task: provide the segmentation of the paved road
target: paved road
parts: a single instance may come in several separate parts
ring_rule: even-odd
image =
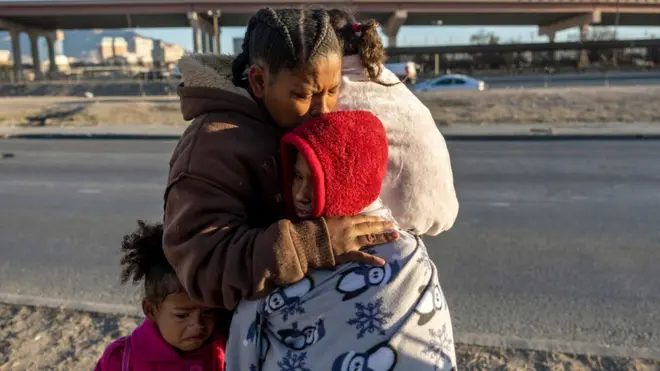
[[[660,227],[660,146],[655,141],[595,142],[450,142],[462,210],[454,230],[441,237],[426,240],[431,254],[439,267],[444,288],[450,304],[456,330],[462,333],[491,334],[530,339],[551,339],[590,342],[600,344],[660,348]],[[157,219],[161,214],[160,199],[173,142],[33,141],[0,141],[0,152],[14,153],[15,157],[0,159],[0,292],[72,298],[78,300],[129,303],[131,290],[118,287],[118,243],[122,234],[132,230],[135,218]]]

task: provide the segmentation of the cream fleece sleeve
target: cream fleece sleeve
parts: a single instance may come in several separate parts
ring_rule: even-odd
[[[344,110],[364,110],[371,111],[383,122],[388,136],[389,150],[389,163],[388,170],[381,194],[382,201],[392,210],[393,215],[403,229],[414,230],[418,234],[436,235],[451,228],[456,220],[459,208],[454,183],[450,159],[445,140],[439,130],[428,108],[403,84],[388,87],[364,80],[364,76],[354,76],[344,73],[338,108]],[[386,81],[397,81],[393,73],[385,69],[381,78]]]

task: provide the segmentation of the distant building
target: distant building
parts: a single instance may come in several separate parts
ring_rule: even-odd
[[[71,74],[71,68],[69,58],[63,55],[56,55],[55,60],[59,73],[67,74]],[[41,67],[43,71],[49,71],[50,67],[50,62],[51,61],[47,60],[41,63]]]
[[[167,44],[165,47],[165,54],[164,52],[165,57],[164,59],[166,63],[177,63],[185,54],[185,49],[182,47],[178,45],[174,44]]]
[[[125,55],[129,52],[128,48],[128,44],[124,38],[122,37],[115,37],[114,40],[113,45],[114,55],[117,56],[123,56]]]
[[[0,50],[0,65],[6,65],[13,64],[11,53],[9,50]]]
[[[113,58],[125,56],[128,52],[128,44],[123,37],[104,37],[101,41],[99,48],[99,56],[101,60],[105,60]]]
[[[128,52],[129,53],[126,53],[122,56],[123,58],[124,63],[130,65],[137,65],[139,61],[139,56],[138,58],[137,54]]]
[[[162,41],[154,41],[153,60],[154,63],[158,62],[165,65],[177,63],[185,54],[185,50],[181,46],[173,44],[168,44]]]
[[[96,64],[100,63],[102,61],[100,57],[100,50],[93,50],[95,49],[87,51],[82,51],[79,60],[83,62],[89,63]]]
[[[99,46],[99,58],[102,60],[110,59],[114,56],[113,43],[113,38],[109,37],[103,37]]]
[[[136,35],[128,39],[129,51],[137,56],[141,60],[151,60],[153,57],[154,44],[154,40],[150,38],[146,38],[138,35]]]

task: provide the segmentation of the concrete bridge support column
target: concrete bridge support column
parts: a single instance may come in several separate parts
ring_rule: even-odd
[[[199,27],[203,35],[203,43],[204,53],[213,53],[214,37],[214,31],[213,24],[205,18],[199,18],[198,23],[199,21]],[[208,11],[207,14],[208,16]]]
[[[202,46],[200,38],[201,27],[198,16],[197,12],[188,12],[188,18],[190,22],[192,28],[193,46],[193,52],[198,53],[202,50]]]
[[[554,44],[555,40],[555,36],[556,36],[555,32],[552,32],[547,34],[549,41],[550,44]],[[556,61],[556,51],[553,50],[549,52],[550,61],[551,60],[554,64]]]
[[[58,74],[58,68],[56,59],[56,55],[55,44],[57,41],[57,37],[54,35],[46,36],[49,61],[49,65],[48,78],[52,79],[56,78]]]
[[[213,13],[213,27],[214,35],[213,33],[214,45],[214,50],[215,54],[221,54],[221,42],[220,38],[221,34],[221,30],[219,24],[219,19],[221,15],[221,13],[219,10]]]
[[[193,29],[193,51],[194,53],[198,53],[201,51],[201,47],[200,32],[198,29],[194,28]]]
[[[21,82],[23,77],[22,62],[22,53],[20,43],[20,38],[21,32],[18,30],[11,30],[9,31],[11,38],[12,46],[13,68],[13,78],[15,83]]]
[[[397,35],[395,34],[393,35],[387,35],[388,47],[392,47],[393,48],[397,47]]]
[[[217,35],[214,36],[215,52],[216,54],[220,55],[221,53],[221,30],[222,29],[218,28]]]
[[[215,46],[215,42],[213,33],[208,33],[207,31],[207,52],[210,53],[215,54],[215,50],[214,52]]]
[[[41,36],[47,37],[52,37],[57,34],[52,30],[41,29],[36,27],[27,26],[4,18],[0,18],[0,28],[8,30],[11,38],[12,46],[12,51],[14,67],[13,68],[13,80],[17,83],[23,80],[22,55],[20,40],[20,35],[24,32],[29,35],[31,46],[31,52],[35,69],[35,78],[39,79],[43,79],[43,73],[41,69],[41,63],[38,46],[38,38]]]
[[[584,24],[580,26],[579,25],[580,35],[580,41],[583,42],[588,41],[589,31],[589,24]],[[589,65],[589,57],[588,52],[585,48],[580,51],[580,65],[581,67],[585,67]]]
[[[538,32],[539,36],[547,36],[553,40],[554,40],[554,34],[559,31],[575,27],[579,27],[580,31],[580,40],[584,42],[587,40],[589,27],[590,24],[597,24],[601,23],[601,9],[595,9],[588,13],[578,15],[571,17],[549,24],[539,25]],[[588,53],[586,50],[582,50],[580,54],[580,66],[584,67],[584,66],[588,65]]]
[[[208,38],[208,34],[205,30],[201,30],[201,41],[202,45],[201,52],[204,53],[208,53],[208,49],[209,43]]]
[[[399,31],[401,27],[407,20],[408,14],[406,10],[397,10],[391,15],[386,23],[382,27],[382,32],[386,35],[388,42],[388,47],[397,47],[397,36]]]
[[[31,51],[34,69],[35,77],[36,80],[43,80],[44,76],[41,67],[41,61],[38,44],[39,38],[39,34],[35,32],[29,32],[29,35],[31,47]]]

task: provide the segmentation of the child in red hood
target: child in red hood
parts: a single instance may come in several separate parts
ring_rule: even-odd
[[[342,111],[323,115],[296,128],[282,137],[281,146],[285,195],[293,218],[304,220],[324,216],[375,216],[392,222],[399,237],[397,241],[381,245],[368,251],[380,264],[351,263],[339,265],[333,270],[310,271],[303,280],[275,291],[265,298],[257,301],[242,301],[237,308],[227,347],[227,371],[242,370],[279,371],[286,365],[298,365],[301,369],[325,371],[369,370],[374,371],[410,370],[421,371],[455,370],[456,361],[451,321],[448,308],[438,280],[437,270],[420,238],[398,227],[390,211],[379,199],[388,164],[388,140],[381,121],[371,113],[364,111]],[[353,254],[368,254],[361,249]]]
[[[226,338],[231,317],[231,312],[205,307],[193,301],[186,293],[166,259],[162,247],[163,230],[161,224],[151,225],[138,221],[139,229],[135,232],[125,236],[122,245],[124,255],[121,262],[123,266],[122,279],[124,283],[131,280],[135,283],[144,280],[145,295],[142,305],[146,319],[130,336],[118,339],[108,347],[96,366],[95,371],[139,371],[162,370],[224,370],[224,359]]]
[[[388,150],[387,137],[379,119],[369,112],[363,111],[344,111],[328,114],[322,119],[300,126],[284,136],[282,140],[283,176],[285,193],[289,198],[288,202],[292,212],[299,218],[304,219],[318,218],[322,216],[351,216],[359,214],[362,210],[378,198],[387,169],[388,161]]]

